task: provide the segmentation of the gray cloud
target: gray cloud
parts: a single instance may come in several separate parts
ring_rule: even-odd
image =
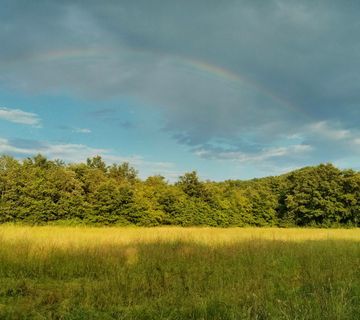
[[[358,14],[360,7],[359,1],[290,1],[286,0],[260,1],[149,1],[132,1],[85,2],[79,1],[3,1],[4,9],[0,14],[1,21],[0,38],[3,45],[0,51],[0,86],[38,93],[66,93],[99,100],[120,97],[136,99],[143,108],[156,108],[164,117],[163,130],[171,135],[180,143],[187,144],[200,156],[254,160],[295,162],[302,161],[300,150],[316,161],[328,161],[353,155],[353,146],[360,122],[360,78],[360,51]],[[350,132],[353,137],[336,138],[336,134],[325,134],[326,130]]]
[[[133,129],[137,127],[137,126],[133,121],[125,120],[124,119],[121,108],[118,109],[114,108],[101,108],[89,112],[85,115],[92,117],[96,117],[95,118],[104,122],[108,124],[110,124],[126,129]]]

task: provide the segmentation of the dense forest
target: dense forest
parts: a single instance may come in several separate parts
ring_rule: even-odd
[[[279,176],[244,181],[238,180],[229,180],[221,182],[201,181],[195,172],[186,173],[178,178],[177,182],[170,184],[161,176],[152,176],[144,180],[139,179],[136,170],[126,163],[107,166],[100,156],[87,159],[86,163],[74,164],[66,164],[60,160],[51,161],[40,155],[19,161],[9,156],[0,156],[0,223],[15,223],[38,224],[55,223],[109,225],[140,225],[144,226],[173,225],[191,226],[200,225],[225,227],[230,226],[271,226],[358,227],[360,222],[360,173],[352,170],[341,170],[330,164],[323,164],[313,167],[307,167]]]

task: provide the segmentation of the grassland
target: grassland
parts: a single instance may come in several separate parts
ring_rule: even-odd
[[[223,229],[201,228],[126,228],[40,227],[0,226],[0,319],[360,319],[360,229],[265,229],[237,228]]]

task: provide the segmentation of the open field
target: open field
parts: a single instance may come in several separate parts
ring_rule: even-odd
[[[28,227],[4,225],[0,227],[0,319],[360,319],[360,229],[321,229],[231,228],[227,229],[197,228],[136,228]]]

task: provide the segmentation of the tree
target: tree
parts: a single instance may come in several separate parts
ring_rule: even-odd
[[[196,171],[191,171],[193,172],[186,173],[182,176],[180,176],[178,182],[175,184],[179,187],[189,196],[191,197],[195,197],[199,198],[205,195],[205,189],[203,184],[199,179],[197,174]]]
[[[92,158],[87,158],[87,166],[90,168],[94,169],[98,169],[104,172],[104,174],[107,170],[106,164],[105,163],[102,159],[101,156],[98,155]]]
[[[127,163],[115,164],[108,168],[100,156],[87,159],[86,163],[74,164],[66,164],[60,160],[50,161],[40,154],[20,161],[8,156],[0,156],[0,223],[9,222],[20,222],[32,224],[41,224],[58,221],[74,221],[78,223],[94,223],[103,225],[120,224],[152,225],[170,224],[187,226],[196,225],[223,226],[242,226],[246,225],[265,226],[279,225],[284,226],[360,226],[360,173],[352,170],[340,170],[329,164],[303,168],[281,176],[249,180],[250,181],[232,180],[221,182],[201,181],[195,171],[186,173],[174,184],[170,184],[161,176],[152,176],[143,181],[137,177],[137,171]]]
[[[343,193],[342,176],[342,172],[330,164],[316,166],[298,170],[289,175],[288,179],[291,186],[288,191],[285,198],[285,211],[284,218],[293,221],[295,224],[303,226],[308,225],[321,225],[328,226],[339,223],[342,217],[347,211],[346,207],[341,199]]]
[[[118,164],[113,164],[109,169],[109,177],[110,177],[118,181],[123,181],[125,180],[131,182],[135,182],[137,178],[137,174],[138,174],[137,170],[130,166],[129,162],[124,162],[124,163],[117,165]]]

